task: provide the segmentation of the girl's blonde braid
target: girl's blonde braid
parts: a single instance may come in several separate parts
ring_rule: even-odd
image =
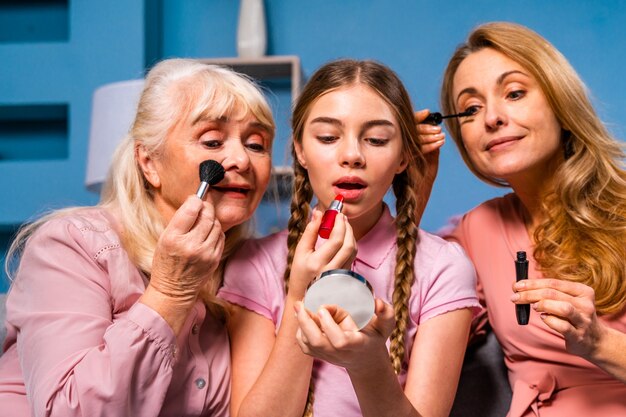
[[[405,172],[396,176],[393,185],[394,192],[396,196],[396,212],[397,248],[394,287],[392,300],[395,313],[396,325],[390,338],[390,358],[396,374],[400,374],[405,353],[405,341],[406,331],[409,319],[409,300],[414,279],[414,261],[418,239],[418,227],[414,218],[417,201],[415,190],[416,185],[410,180],[416,176],[409,175],[409,171],[415,168],[409,166]]]

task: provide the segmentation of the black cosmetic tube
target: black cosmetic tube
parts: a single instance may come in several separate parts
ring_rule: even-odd
[[[516,281],[528,279],[528,267],[529,263],[526,257],[526,251],[517,251],[517,257],[515,261]],[[515,307],[517,321],[519,325],[527,325],[529,321],[530,311],[530,304],[516,304]]]

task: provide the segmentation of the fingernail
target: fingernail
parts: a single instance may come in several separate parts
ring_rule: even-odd
[[[296,313],[296,316],[300,311],[301,307],[300,302],[296,302],[294,305],[294,309]]]
[[[549,316],[545,313],[542,313],[539,315],[542,320],[544,320]]]
[[[515,301],[516,301],[520,299],[520,295],[517,293],[513,293],[510,298],[510,300],[514,302]]]
[[[536,310],[538,309],[538,303],[533,303],[532,306],[533,309]]]
[[[523,289],[527,286],[526,285],[525,281],[519,281],[514,284],[514,287],[517,289]]]

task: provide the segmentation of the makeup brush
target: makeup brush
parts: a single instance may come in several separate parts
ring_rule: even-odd
[[[200,163],[199,170],[199,174],[201,182],[196,194],[199,198],[203,199],[209,187],[214,185],[218,183],[223,179],[225,175],[225,171],[222,165],[218,162],[214,160],[206,160]]]
[[[443,119],[455,117],[465,117],[473,115],[478,111],[475,107],[471,109],[457,114],[445,115],[445,116],[438,112],[430,113],[427,118],[422,121],[421,124],[425,124],[438,125],[442,123]]]

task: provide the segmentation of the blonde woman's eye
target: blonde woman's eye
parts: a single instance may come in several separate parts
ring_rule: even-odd
[[[515,90],[517,91],[513,91],[508,94],[507,97],[513,100],[517,100],[524,97],[525,95],[525,91],[521,90]]]
[[[466,113],[466,116],[463,117],[470,117],[477,114],[479,111],[481,107],[477,105],[467,106],[463,111],[463,113]]]

